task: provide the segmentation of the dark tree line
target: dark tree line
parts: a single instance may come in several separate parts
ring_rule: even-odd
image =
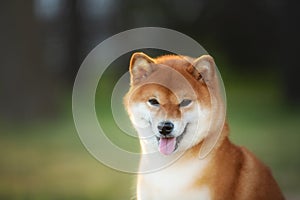
[[[101,41],[114,34],[132,28],[144,26],[160,26],[174,29],[182,32],[196,39],[212,54],[219,51],[224,53],[233,64],[236,71],[259,70],[266,68],[279,71],[287,104],[299,104],[300,100],[299,67],[298,60],[300,31],[299,26],[300,15],[298,11],[300,5],[299,1],[285,0],[272,1],[268,0],[241,1],[235,0],[190,0],[134,1],[107,0],[98,2],[94,1],[75,0],[59,1],[58,10],[53,17],[42,17],[43,12],[37,12],[37,6],[41,0],[22,1],[12,0],[0,2],[1,19],[0,90],[0,105],[1,115],[12,119],[36,117],[47,114],[52,114],[56,112],[57,104],[60,100],[63,89],[70,90],[77,71],[82,61],[89,51]]]

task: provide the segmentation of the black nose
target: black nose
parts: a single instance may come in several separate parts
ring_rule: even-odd
[[[158,128],[160,134],[165,135],[167,135],[171,133],[174,127],[174,124],[170,122],[161,122],[159,123],[157,128]]]

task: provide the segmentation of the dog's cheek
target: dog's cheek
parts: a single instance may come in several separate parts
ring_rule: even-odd
[[[187,123],[194,123],[198,121],[200,119],[198,118],[203,118],[206,113],[205,112],[201,106],[200,104],[196,104],[194,105],[190,108],[186,110],[183,110],[182,113],[182,121],[185,121]]]
[[[130,106],[130,118],[134,126],[138,128],[145,128],[149,126],[150,124],[150,113],[147,108],[146,110],[146,105],[143,105],[143,103],[137,103],[139,104],[134,104]]]
[[[197,144],[199,142],[206,136],[210,125],[210,110],[200,106],[200,104],[197,104],[191,109],[187,112],[184,113],[183,118],[182,120],[186,120],[186,121],[188,125],[188,130],[186,134],[181,143],[182,143],[182,148],[187,148],[191,145]]]

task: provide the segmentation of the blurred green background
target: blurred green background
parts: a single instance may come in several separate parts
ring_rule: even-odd
[[[300,147],[300,94],[298,53],[300,49],[298,24],[300,19],[299,2],[289,0],[285,1],[256,0],[252,1],[225,0],[164,0],[157,2],[152,1],[104,0],[33,0],[27,1],[7,0],[0,3],[1,18],[0,45],[0,199],[101,199],[105,200],[128,199],[134,197],[135,175],[119,172],[105,166],[92,157],[81,143],[76,131],[72,117],[71,100],[73,82],[80,65],[87,54],[100,42],[116,33],[132,28],[147,26],[156,26],[174,29],[190,36],[199,42],[214,57],[223,78],[227,92],[228,118],[231,129],[231,137],[234,142],[250,149],[271,168],[287,199],[300,199]],[[139,150],[137,139],[126,139],[114,122],[110,108],[110,96],[115,83],[127,71],[130,52],[115,61],[105,73],[100,81],[96,99],[96,108],[101,119],[101,124],[109,130],[109,138],[119,146],[135,151]],[[145,50],[149,55],[154,56],[160,53],[149,50]]]

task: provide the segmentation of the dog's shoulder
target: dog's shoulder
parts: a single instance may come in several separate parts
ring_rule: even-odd
[[[239,181],[240,185],[237,186],[236,195],[239,199],[244,199],[244,197],[247,199],[269,199],[280,200],[284,199],[284,198],[277,183],[273,177],[271,170],[262,162],[251,152],[244,147],[240,147],[241,151],[243,154],[243,158],[244,162],[240,172]]]

